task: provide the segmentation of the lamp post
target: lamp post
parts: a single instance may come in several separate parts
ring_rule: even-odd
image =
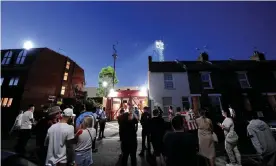
[[[117,50],[115,49],[115,45],[113,45],[113,48],[114,52],[112,56],[114,61],[112,62],[114,62],[113,66],[114,70],[113,75],[113,88],[114,90],[115,81],[115,77],[116,67],[115,69],[116,65],[116,60],[118,56],[117,54]]]

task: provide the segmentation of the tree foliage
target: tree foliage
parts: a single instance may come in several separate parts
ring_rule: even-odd
[[[107,95],[109,91],[113,86],[113,75],[114,71],[113,67],[109,66],[107,67],[102,68],[100,72],[99,73],[99,77],[98,77],[99,79],[97,91],[97,97],[103,97],[107,96]],[[115,86],[118,82],[117,76],[116,75],[116,71],[115,73],[114,85],[115,83]],[[103,82],[107,82],[107,86],[105,87],[103,87]]]

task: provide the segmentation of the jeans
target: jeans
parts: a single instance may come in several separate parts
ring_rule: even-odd
[[[75,161],[77,166],[91,166],[93,163],[92,155],[92,151],[90,148],[89,150],[76,152],[75,155],[76,153]]]
[[[150,142],[150,134],[148,130],[144,129],[142,129],[142,151],[140,152],[144,152],[146,149],[146,145],[145,144],[147,138],[147,147],[149,152],[151,147]]]
[[[129,156],[130,156],[131,160],[131,166],[137,166],[137,160],[136,156],[137,146],[137,141],[135,142],[122,142],[121,144],[122,154],[123,152],[122,161],[122,166],[127,166],[127,164]]]
[[[19,138],[16,146],[15,149],[17,153],[25,153],[25,148],[28,142],[28,141],[31,137],[31,129],[21,129],[19,132]]]
[[[234,164],[237,163],[235,164],[240,164],[241,166],[241,156],[237,146],[237,143],[233,144],[229,143],[225,141],[225,149],[229,158],[230,162],[230,163]]]

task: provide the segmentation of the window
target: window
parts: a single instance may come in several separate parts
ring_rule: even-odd
[[[211,77],[209,72],[205,72],[201,73],[201,80],[203,84],[203,88],[206,89],[212,89],[212,84]]]
[[[70,62],[68,60],[66,64],[66,69],[70,70],[68,69],[70,69]]]
[[[164,88],[167,89],[173,89],[174,87],[173,78],[172,74],[166,73],[164,73]]]
[[[7,51],[9,52],[6,52],[3,58],[1,63],[2,65],[6,65],[10,64],[10,63],[12,56],[12,51]]]
[[[25,60],[27,54],[27,50],[22,50],[18,55],[16,62],[16,64],[23,64]]]
[[[19,78],[17,77],[13,78],[11,78],[9,84],[9,86],[14,86],[18,85]]]
[[[191,108],[190,105],[189,98],[187,97],[182,97],[182,103],[183,109],[187,109]]]
[[[220,97],[221,96],[209,94],[209,96],[210,104],[213,105],[211,106],[217,110],[215,111],[221,111],[222,109]]]
[[[162,98],[163,106],[164,115],[168,115],[169,106],[173,105],[172,104],[172,97],[164,97]]]
[[[252,111],[251,103],[248,97],[249,96],[243,96],[244,107],[246,111]]]
[[[68,78],[68,73],[66,72],[65,71],[63,80],[65,80],[65,82]]]
[[[1,106],[4,107],[10,107],[12,104],[13,98],[1,98]]]
[[[238,74],[238,79],[240,83],[241,88],[250,88],[250,85],[248,81],[247,74],[244,72],[240,72],[236,74]]]
[[[61,91],[61,95],[64,95],[65,93],[65,86],[62,86]]]
[[[4,80],[4,78],[1,78],[1,86]]]

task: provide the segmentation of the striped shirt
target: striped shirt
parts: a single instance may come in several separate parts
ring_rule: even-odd
[[[191,110],[187,112],[186,112],[183,114],[185,118],[186,125],[189,131],[190,130],[196,130],[198,127],[197,126],[194,112]]]

